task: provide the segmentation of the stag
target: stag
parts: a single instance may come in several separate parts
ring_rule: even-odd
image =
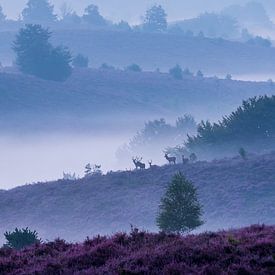
[[[169,157],[167,153],[165,155],[166,160],[170,163],[168,164],[174,163],[172,164],[176,164],[176,157]]]
[[[141,162],[142,160],[142,158],[135,157],[137,158],[132,158],[134,164],[137,170],[138,169],[145,169],[145,164]]]

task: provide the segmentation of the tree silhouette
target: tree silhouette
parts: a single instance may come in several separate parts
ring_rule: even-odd
[[[86,7],[83,17],[82,17],[84,22],[92,26],[99,27],[105,26],[107,25],[107,21],[104,18],[99,12],[99,10],[97,6],[95,5],[88,5],[90,6]]]
[[[48,29],[44,29],[39,25],[34,25],[28,24],[25,28],[21,29],[17,35],[15,40],[13,44],[13,49],[17,55],[16,62],[20,69],[24,73],[29,74],[48,80],[62,81],[66,79],[71,73],[71,69],[70,65],[71,59],[71,55],[67,48],[59,47],[53,47],[49,41],[51,34]]]
[[[53,13],[54,7],[53,5],[50,5],[48,0],[29,0],[26,7],[22,12],[22,17],[24,22],[27,23],[52,23],[56,21],[57,20],[57,16]]]
[[[162,32],[167,30],[167,15],[164,9],[163,9],[161,5],[155,5],[145,12],[146,13],[143,25],[143,29],[146,31],[158,32]]]
[[[201,220],[202,212],[202,207],[199,202],[197,198],[197,193],[196,189],[191,182],[186,179],[180,172],[174,176],[170,185],[169,185],[165,194],[161,201],[160,208],[159,206],[160,211],[156,221],[159,228],[166,232],[185,233],[189,232],[202,225],[203,221]]]

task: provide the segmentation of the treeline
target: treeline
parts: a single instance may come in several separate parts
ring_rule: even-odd
[[[244,28],[239,22],[240,18],[237,19],[229,14],[223,13],[204,13],[195,18],[179,21],[175,23],[169,23],[167,20],[167,14],[164,8],[160,5],[156,4],[149,8],[142,17],[143,19],[139,24],[131,26],[127,21],[123,20],[119,22],[115,23],[107,19],[102,15],[98,6],[91,4],[84,8],[82,15],[77,14],[70,6],[65,3],[61,6],[58,16],[54,11],[54,6],[47,0],[29,0],[17,20],[11,20],[7,18],[2,8],[0,6],[0,30],[16,30],[27,24],[39,24],[56,29],[99,29],[106,30],[129,31],[154,32],[163,32],[183,35],[191,37],[196,36],[203,38],[205,37],[231,39],[249,43],[250,45],[265,46],[271,46],[270,40],[257,36],[252,35],[247,28]]]
[[[275,145],[274,141],[275,135],[275,111],[275,96],[262,96],[252,98],[243,102],[241,106],[235,111],[228,116],[224,116],[222,120],[216,123],[211,123],[208,121],[202,121],[198,126],[197,135],[191,136],[189,135],[184,149],[193,152],[203,157],[212,156],[224,156],[233,152],[235,155],[239,150],[239,153],[245,149],[254,152],[265,153],[275,149]]]

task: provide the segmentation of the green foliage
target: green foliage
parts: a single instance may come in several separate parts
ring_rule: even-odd
[[[180,65],[176,64],[178,65],[175,66],[169,70],[169,74],[175,78],[176,79],[181,80],[183,77],[183,71]]]
[[[22,17],[24,22],[29,23],[52,23],[56,21],[57,20],[57,16],[53,13],[54,9],[54,6],[49,4],[49,0],[29,0],[26,7],[22,12]]]
[[[193,184],[189,181],[180,173],[177,173],[174,177],[166,192],[165,196],[161,199],[160,210],[159,214],[156,221],[159,228],[166,232],[185,233],[189,232],[202,225],[203,221],[201,220],[202,212],[202,207],[199,202],[197,196],[197,191]]]
[[[24,73],[29,74],[48,80],[62,81],[66,79],[71,73],[71,55],[68,49],[63,47],[53,47],[49,41],[51,34],[48,29],[44,29],[39,25],[35,25],[29,24],[24,28],[20,29],[13,44],[13,49],[17,55],[16,62],[20,69]]]
[[[270,150],[274,148],[275,124],[274,125],[275,117],[275,96],[270,97],[266,96],[261,96],[252,98],[243,102],[241,106],[235,111],[230,114],[217,123],[212,124],[208,121],[200,123],[198,127],[198,134],[193,137],[189,136],[185,147],[190,151],[194,152],[198,151],[207,150],[212,151],[219,148],[232,148],[237,151],[244,144],[251,149],[252,148],[256,151]]]
[[[168,24],[167,23],[167,15],[165,11],[162,7],[161,5],[155,5],[146,11],[145,19],[144,21],[143,28],[145,31],[160,32],[166,31],[167,29]]]
[[[13,232],[5,232],[4,236],[5,236],[7,242],[6,245],[8,247],[19,250],[25,247],[38,243],[42,242],[41,241],[38,237],[38,233],[35,231],[30,231],[28,227],[26,228],[20,229],[16,228]]]
[[[89,58],[85,56],[81,55],[83,54],[78,54],[78,55],[74,57],[72,61],[72,65],[75,67],[82,68],[87,68],[89,64]]]
[[[140,66],[136,64],[131,64],[133,65],[130,65],[126,67],[126,71],[139,72],[143,71],[142,70]]]

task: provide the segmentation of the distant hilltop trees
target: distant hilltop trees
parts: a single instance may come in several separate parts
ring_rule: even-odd
[[[271,46],[271,40],[260,37],[261,33],[255,36],[251,34],[250,29],[254,29],[251,19],[255,13],[258,24],[261,23],[260,17],[263,19],[263,29],[273,27],[273,23],[268,16],[262,4],[248,4],[242,7],[236,5],[225,9],[219,13],[203,13],[194,18],[172,22],[168,22],[167,17],[167,13],[163,7],[157,4],[153,5],[144,11],[143,19],[139,24],[131,26],[127,21],[113,22],[107,19],[102,15],[99,7],[93,4],[90,4],[84,8],[82,15],[77,14],[69,5],[65,3],[59,8],[59,12],[56,10],[49,0],[28,0],[18,19],[14,20],[8,19],[0,6],[0,30],[17,30],[27,24],[38,24],[55,29],[93,29],[132,32],[167,33],[181,35],[188,37],[196,37],[200,39],[211,38],[220,38],[232,40],[237,40],[251,44],[249,45],[267,47]],[[242,16],[248,12],[248,16]]]

